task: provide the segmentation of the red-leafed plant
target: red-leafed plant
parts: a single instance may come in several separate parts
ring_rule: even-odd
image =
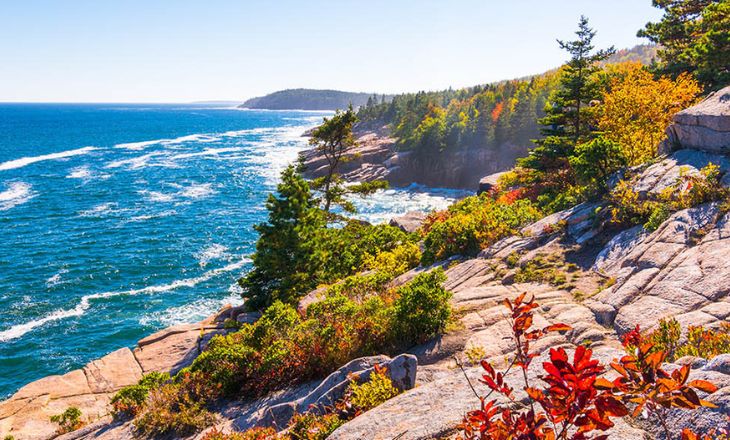
[[[526,301],[524,292],[513,301],[505,300],[504,304],[511,311],[510,318],[516,349],[511,364],[504,372],[496,371],[488,361],[482,361],[481,365],[485,372],[480,380],[492,390],[481,399],[481,407],[467,415],[460,427],[465,438],[471,440],[544,439],[548,440],[563,439],[579,440],[609,438],[605,431],[614,426],[612,418],[643,414],[658,418],[668,440],[672,437],[664,419],[664,410],[675,407],[690,409],[714,405],[699,398],[696,390],[711,393],[717,388],[709,382],[698,380],[687,382],[691,367],[685,366],[670,373],[661,368],[667,354],[653,349],[652,343],[644,339],[638,329],[629,333],[623,340],[628,354],[610,364],[619,375],[612,381],[600,376],[606,371],[598,360],[592,358],[592,350],[580,345],[576,348],[571,358],[564,348],[550,349],[550,361],[542,363],[545,374],[539,377],[546,384],[541,388],[532,386],[528,377],[528,368],[537,354],[530,352],[530,344],[550,332],[570,330],[566,324],[556,324],[540,329],[532,329],[533,311],[539,305],[532,299]],[[520,369],[529,404],[525,405],[515,398],[513,389],[505,379],[514,366]],[[682,439],[691,440],[700,438],[689,430],[682,432]],[[508,405],[489,398],[495,392],[506,398]]]

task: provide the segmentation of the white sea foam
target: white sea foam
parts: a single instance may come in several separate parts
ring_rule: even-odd
[[[46,280],[46,287],[51,288],[62,283],[63,283],[62,276],[63,275],[69,272],[68,271],[67,269],[61,269],[59,272],[50,277]]]
[[[118,203],[108,202],[97,205],[89,210],[82,211],[78,214],[83,217],[100,217],[120,211],[116,209],[118,205]]]
[[[158,213],[152,214],[147,214],[135,216],[132,217],[127,221],[132,222],[140,222],[156,218],[160,218],[165,217],[172,216],[177,214],[177,212],[173,210],[163,211]]]
[[[208,197],[216,193],[217,192],[213,187],[211,183],[192,183],[187,186],[176,184],[172,184],[170,185],[179,189],[178,195],[185,198],[192,199],[200,199]]]
[[[224,298],[218,299],[201,299],[181,306],[169,308],[163,311],[152,313],[143,317],[139,321],[141,325],[157,325],[167,327],[180,324],[199,321],[213,314],[227,304],[234,306],[242,305],[243,301],[240,295],[236,294],[232,294]]]
[[[228,248],[222,245],[218,244],[213,244],[208,246],[195,254],[195,258],[198,259],[200,267],[204,267],[208,265],[211,261],[215,260],[220,259],[229,255],[227,252]]]
[[[223,153],[234,152],[238,152],[244,149],[240,147],[225,147],[223,148],[208,148],[204,150],[199,152],[189,153],[184,153],[171,156],[170,159],[173,160],[185,159],[189,158],[205,156],[218,156]]]
[[[126,167],[132,170],[142,168],[146,166],[151,159],[157,156],[162,156],[167,154],[164,152],[153,152],[147,154],[129,159],[125,159],[113,161],[106,165],[106,168],[115,168]]]
[[[162,192],[146,190],[141,190],[137,193],[141,195],[148,201],[153,202],[170,202],[174,200],[174,195],[162,193]]]
[[[0,170],[7,170],[19,168],[26,166],[30,164],[42,161],[58,159],[86,154],[97,149],[97,148],[89,146],[77,149],[44,155],[29,157],[25,157],[1,163],[0,164]]]
[[[473,193],[469,191],[435,188],[429,188],[418,185],[412,185],[407,188],[380,190],[370,196],[364,198],[356,196],[351,198],[359,213],[355,217],[373,223],[386,222],[392,218],[403,214],[409,211],[416,211],[427,212],[445,209],[457,200]]]
[[[59,309],[41,318],[30,321],[22,324],[18,324],[0,332],[0,342],[5,342],[20,337],[36,328],[44,325],[50,322],[61,320],[73,317],[82,316],[91,307],[92,303],[98,300],[121,296],[129,296],[145,294],[165,293],[183,287],[193,288],[198,284],[209,280],[223,273],[239,269],[252,260],[245,258],[237,262],[232,263],[224,267],[208,271],[197,277],[179,280],[166,284],[122,291],[114,291],[92,294],[83,296],[78,304],[73,309]]]
[[[7,185],[7,190],[0,192],[0,211],[12,208],[26,202],[37,195],[32,191],[32,186],[24,182],[12,182]]]
[[[115,148],[119,148],[131,150],[141,150],[153,145],[162,145],[166,146],[180,144],[187,142],[197,142],[201,143],[214,142],[220,139],[220,138],[214,135],[204,134],[193,134],[171,139],[161,139],[119,144],[115,145]]]

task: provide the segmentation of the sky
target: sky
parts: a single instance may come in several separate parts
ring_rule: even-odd
[[[647,42],[635,34],[648,21],[656,21],[662,14],[647,0],[382,0],[299,0],[116,0],[0,0],[0,102],[186,102],[202,100],[242,100],[283,89],[300,87],[383,93],[397,93],[463,87],[539,73],[562,64],[568,58],[554,40],[572,38],[580,15],[586,15],[598,33],[594,41],[598,48],[613,45],[619,49]]]

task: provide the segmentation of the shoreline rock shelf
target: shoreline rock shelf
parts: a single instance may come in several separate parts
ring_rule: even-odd
[[[214,335],[226,332],[222,324],[227,318],[236,319],[241,313],[241,308],[228,307],[198,323],[177,325],[162,330],[140,340],[134,350],[122,348],[89,363],[82,368],[60,375],[49,376],[27,384],[6,400],[0,403],[0,435],[14,435],[16,440],[53,438],[56,434],[57,425],[50,422],[50,417],[60,413],[72,406],[78,407],[82,412],[84,420],[93,422],[109,414],[109,403],[114,393],[125,386],[136,384],[143,375],[153,371],[174,373],[189,365],[205,347],[207,343]]]

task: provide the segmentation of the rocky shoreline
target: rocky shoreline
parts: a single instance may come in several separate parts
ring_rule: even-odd
[[[604,207],[601,202],[583,204],[549,216],[523,228],[520,234],[502,239],[473,258],[455,258],[411,270],[391,281],[393,287],[404,284],[420,273],[442,266],[447,278],[444,287],[453,294],[451,303],[459,321],[454,330],[396,357],[377,356],[353,360],[322,380],[303,384],[251,401],[227,402],[216,411],[220,418],[216,428],[229,433],[260,425],[282,426],[296,410],[333,401],[351,372],[366,376],[376,363],[389,366],[389,375],[405,392],[339,427],[329,438],[341,440],[370,439],[417,439],[450,438],[464,414],[480,405],[465,374],[483,396],[488,390],[476,380],[482,370],[468,364],[463,373],[454,359],[466,359],[468,350],[481,349],[481,357],[499,365],[515,348],[501,302],[528,291],[541,306],[535,310],[535,324],[541,327],[560,322],[572,326],[570,332],[550,335],[532,348],[541,353],[528,374],[535,376],[549,348],[588,345],[604,365],[624,353],[618,338],[637,325],[652,330],[662,318],[675,317],[683,327],[694,324],[716,329],[730,320],[730,213],[719,203],[706,203],[673,213],[652,232],[639,225],[625,230],[600,230],[594,222],[595,213]],[[64,375],[47,377],[27,385],[0,405],[0,433],[13,435],[17,440],[52,438],[57,427],[48,420],[71,405],[78,407],[92,425],[67,435],[63,439],[134,439],[130,422],[110,422],[108,405],[112,395],[122,387],[136,383],[143,374],[153,371],[175,372],[190,364],[213,336],[228,332],[226,321],[251,322],[258,316],[244,313],[242,307],[228,307],[199,323],[170,327],[140,340],[134,350],[123,348]],[[679,176],[697,176],[710,162],[718,167],[720,185],[730,189],[730,87],[708,100],[677,115],[671,129],[680,148],[636,172],[629,185],[642,198],[654,197],[676,183]],[[684,364],[693,366],[690,378],[711,381],[719,390],[701,397],[718,406],[690,412],[674,409],[667,412],[667,423],[677,430],[689,426],[700,432],[727,425],[730,412],[730,354],[722,354],[710,360],[686,356],[667,366],[670,370]],[[570,273],[572,288],[544,281],[516,282],[516,273],[525,263],[546,258]],[[391,141],[375,133],[361,150],[362,156],[353,156],[351,173],[363,173],[369,164],[395,153]],[[661,436],[656,425],[639,418],[618,421],[610,433],[616,438],[641,440]],[[699,148],[692,144],[693,133],[706,133],[705,121],[712,121],[715,138],[712,144]],[[418,227],[424,218],[412,215],[393,223],[408,230]],[[316,289],[302,299],[301,308],[318,299]],[[385,176],[401,173],[394,164]],[[317,157],[309,156],[309,162],[316,172]],[[517,378],[509,377],[510,384],[518,390]],[[517,400],[525,401],[528,397],[519,390]]]
[[[385,180],[394,186],[407,186],[415,183],[430,187],[440,187],[476,191],[483,176],[507,170],[514,165],[517,158],[527,153],[527,146],[504,145],[497,149],[473,148],[462,150],[446,150],[429,155],[423,155],[413,151],[399,151],[396,139],[391,136],[387,127],[360,126],[355,128],[356,145],[345,154],[346,160],[341,165],[341,174],[345,180],[355,182],[366,182],[376,180]],[[302,153],[306,167],[305,176],[311,178],[321,177],[326,169],[326,159],[315,150],[310,149]]]

